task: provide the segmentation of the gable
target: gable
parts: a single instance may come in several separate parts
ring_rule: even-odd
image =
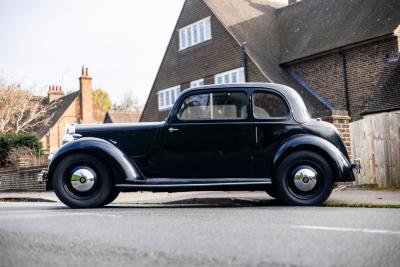
[[[206,77],[211,77],[216,74],[243,66],[241,48],[225,28],[202,0],[187,0],[184,5],[173,32],[168,46],[165,53],[144,109],[143,115],[141,120],[161,120],[157,107],[157,93],[158,91],[180,85],[182,90],[189,87],[191,81],[195,81],[204,78],[206,84],[210,82]],[[185,49],[179,51],[179,29],[208,17],[211,19],[211,25],[212,39]],[[165,117],[166,113],[162,115]]]
[[[49,111],[47,116],[51,118],[47,125],[41,127],[35,130],[34,130],[38,135],[41,138],[59,121],[69,108],[79,96],[79,91],[78,91],[71,93],[60,98],[54,101],[57,101],[55,106],[54,109],[53,109]]]

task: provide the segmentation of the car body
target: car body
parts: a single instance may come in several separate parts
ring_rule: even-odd
[[[94,207],[104,205],[113,200],[120,191],[141,191],[166,192],[209,190],[263,190],[289,204],[300,205],[320,205],[329,195],[335,182],[354,181],[353,169],[356,165],[350,163],[348,154],[337,129],[330,123],[310,118],[305,105],[299,94],[292,88],[280,84],[248,83],[246,84],[214,85],[185,90],[179,95],[166,120],[162,122],[96,125],[77,125],[69,127],[66,138],[67,142],[54,155],[43,179],[48,180],[61,200],[71,207]],[[100,193],[95,191],[102,187],[104,179],[107,180],[105,192],[98,200],[88,201]],[[86,163],[85,157],[90,158]]]

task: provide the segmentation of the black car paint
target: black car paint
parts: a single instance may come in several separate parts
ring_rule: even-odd
[[[166,121],[158,123],[146,123],[85,126],[77,125],[75,132],[83,137],[64,145],[55,155],[49,167],[49,180],[58,162],[67,154],[85,151],[99,156],[112,166],[116,183],[128,190],[142,190],[159,191],[157,183],[166,183],[169,191],[177,191],[183,189],[165,181],[180,181],[189,187],[209,180],[217,182],[221,180],[221,185],[224,189],[228,188],[229,181],[236,179],[238,187],[233,186],[232,189],[243,189],[248,180],[259,178],[259,187],[265,186],[265,178],[273,178],[275,168],[285,156],[294,151],[304,149],[318,152],[328,159],[336,174],[336,181],[353,181],[354,177],[346,150],[336,128],[329,123],[309,119],[303,103],[294,90],[286,86],[271,84],[247,84],[243,85],[209,86],[201,89],[192,89],[185,91],[179,96]],[[181,103],[189,95],[198,93],[219,92],[227,90],[245,92],[251,104],[253,91],[266,90],[279,94],[286,100],[291,112],[291,117],[271,120],[258,120],[253,117],[252,104],[248,108],[248,118],[241,120],[219,121],[180,121],[176,114]],[[193,186],[197,189],[211,189],[205,183],[201,186]],[[249,188],[257,188],[256,181]],[[170,132],[169,128],[178,129]],[[226,187],[222,186],[226,181]]]

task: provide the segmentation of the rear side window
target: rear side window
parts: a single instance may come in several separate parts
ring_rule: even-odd
[[[253,104],[254,102],[253,109],[254,117],[258,119],[263,119],[284,118],[289,117],[289,109],[286,103],[282,97],[274,93],[266,92],[255,92],[253,95]]]
[[[181,120],[237,120],[246,119],[248,116],[247,109],[248,111],[248,98],[244,92],[223,92],[221,93],[211,93],[194,95],[188,96],[183,102],[178,113],[178,118]]]

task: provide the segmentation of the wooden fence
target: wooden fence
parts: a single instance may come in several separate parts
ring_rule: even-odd
[[[361,173],[357,175],[357,184],[373,184],[385,187],[400,187],[400,111],[395,112],[383,113],[365,116],[362,120],[350,123],[350,131],[352,146],[352,154],[354,159],[359,158],[362,160],[362,168]]]

